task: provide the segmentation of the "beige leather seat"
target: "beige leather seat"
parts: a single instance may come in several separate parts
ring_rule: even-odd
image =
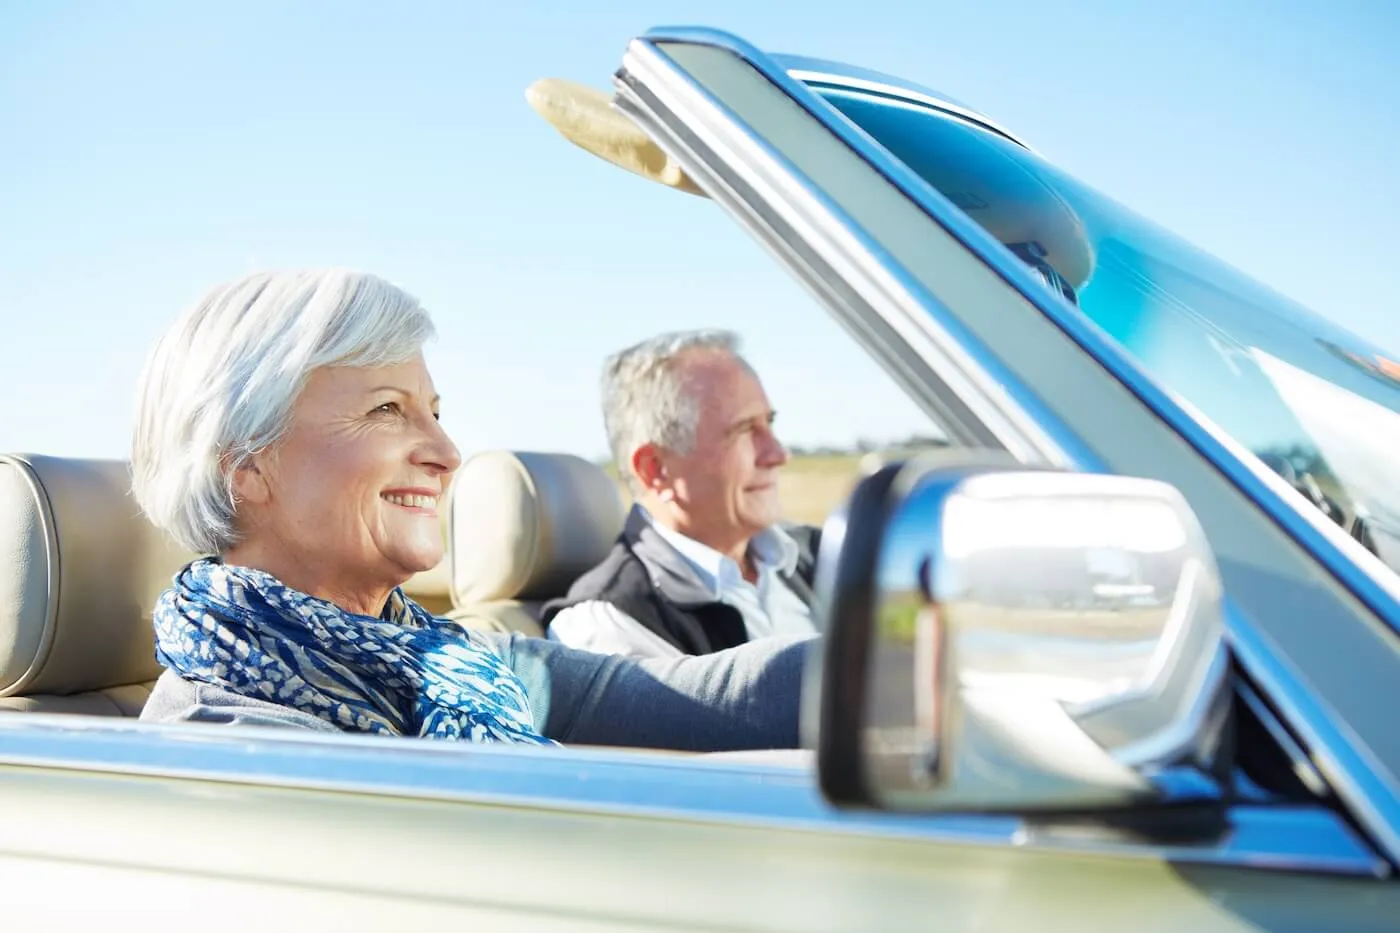
[[[0,710],[9,710],[138,716],[161,669],[155,660],[150,612],[156,598],[183,564],[192,558],[143,518],[130,494],[128,466],[122,461],[70,459],[21,454],[0,456]]]
[[[155,658],[150,610],[177,570],[194,557],[147,522],[129,494],[129,467],[124,461],[0,454],[0,710],[138,716],[161,669]],[[623,510],[616,486],[597,466],[570,455],[493,452],[472,457],[457,476],[445,510],[450,552],[441,565],[406,582],[404,590],[432,612],[451,615],[471,626],[542,634],[535,616],[540,602],[564,593],[575,578],[602,559],[622,526]]]
[[[617,486],[600,467],[574,455],[533,452],[488,451],[469,458],[459,470],[450,492],[449,560],[454,608],[449,617],[471,627],[544,635],[537,616],[542,602],[565,595],[572,582],[605,558],[622,527],[626,512]]]

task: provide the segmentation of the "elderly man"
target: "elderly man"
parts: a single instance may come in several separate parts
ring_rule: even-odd
[[[637,500],[609,556],[575,583],[566,598],[545,605],[543,617],[551,639],[599,653],[657,656],[708,654],[770,635],[815,635],[811,588],[818,529],[779,524],[778,472],[789,457],[773,432],[774,413],[757,375],[739,353],[738,336],[721,330],[663,334],[621,351],[606,361],[602,383],[605,425],[618,468]]]

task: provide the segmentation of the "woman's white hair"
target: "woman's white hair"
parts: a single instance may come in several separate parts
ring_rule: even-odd
[[[237,542],[232,474],[253,455],[276,444],[288,427],[294,404],[313,370],[326,366],[387,366],[407,362],[435,332],[431,319],[414,297],[378,277],[341,268],[262,272],[214,288],[181,316],[152,348],[139,384],[132,452],[133,493],[144,514],[186,548],[204,554],[222,553]]]
[[[727,352],[747,368],[747,364],[740,355],[740,337],[729,330],[708,329],[664,333],[624,349],[606,359],[601,384],[605,427],[617,468],[634,492],[639,491],[630,465],[635,449],[649,442],[681,454],[689,453],[695,441],[701,399],[687,386],[681,358],[697,351]]]

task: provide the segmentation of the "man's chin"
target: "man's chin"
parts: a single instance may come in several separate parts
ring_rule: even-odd
[[[757,532],[779,522],[782,517],[781,509],[774,496],[774,501],[755,503],[754,507],[749,510],[746,518],[749,525]]]

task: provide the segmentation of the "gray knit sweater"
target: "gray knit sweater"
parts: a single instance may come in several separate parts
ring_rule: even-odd
[[[565,744],[626,746],[711,751],[797,747],[802,673],[813,639],[773,638],[698,657],[640,659],[575,650],[555,642],[514,634],[484,633],[525,685],[538,731]],[[171,670],[162,675],[140,718],[155,721],[195,721],[283,726],[336,732],[337,727],[313,715],[209,685],[185,680]]]

